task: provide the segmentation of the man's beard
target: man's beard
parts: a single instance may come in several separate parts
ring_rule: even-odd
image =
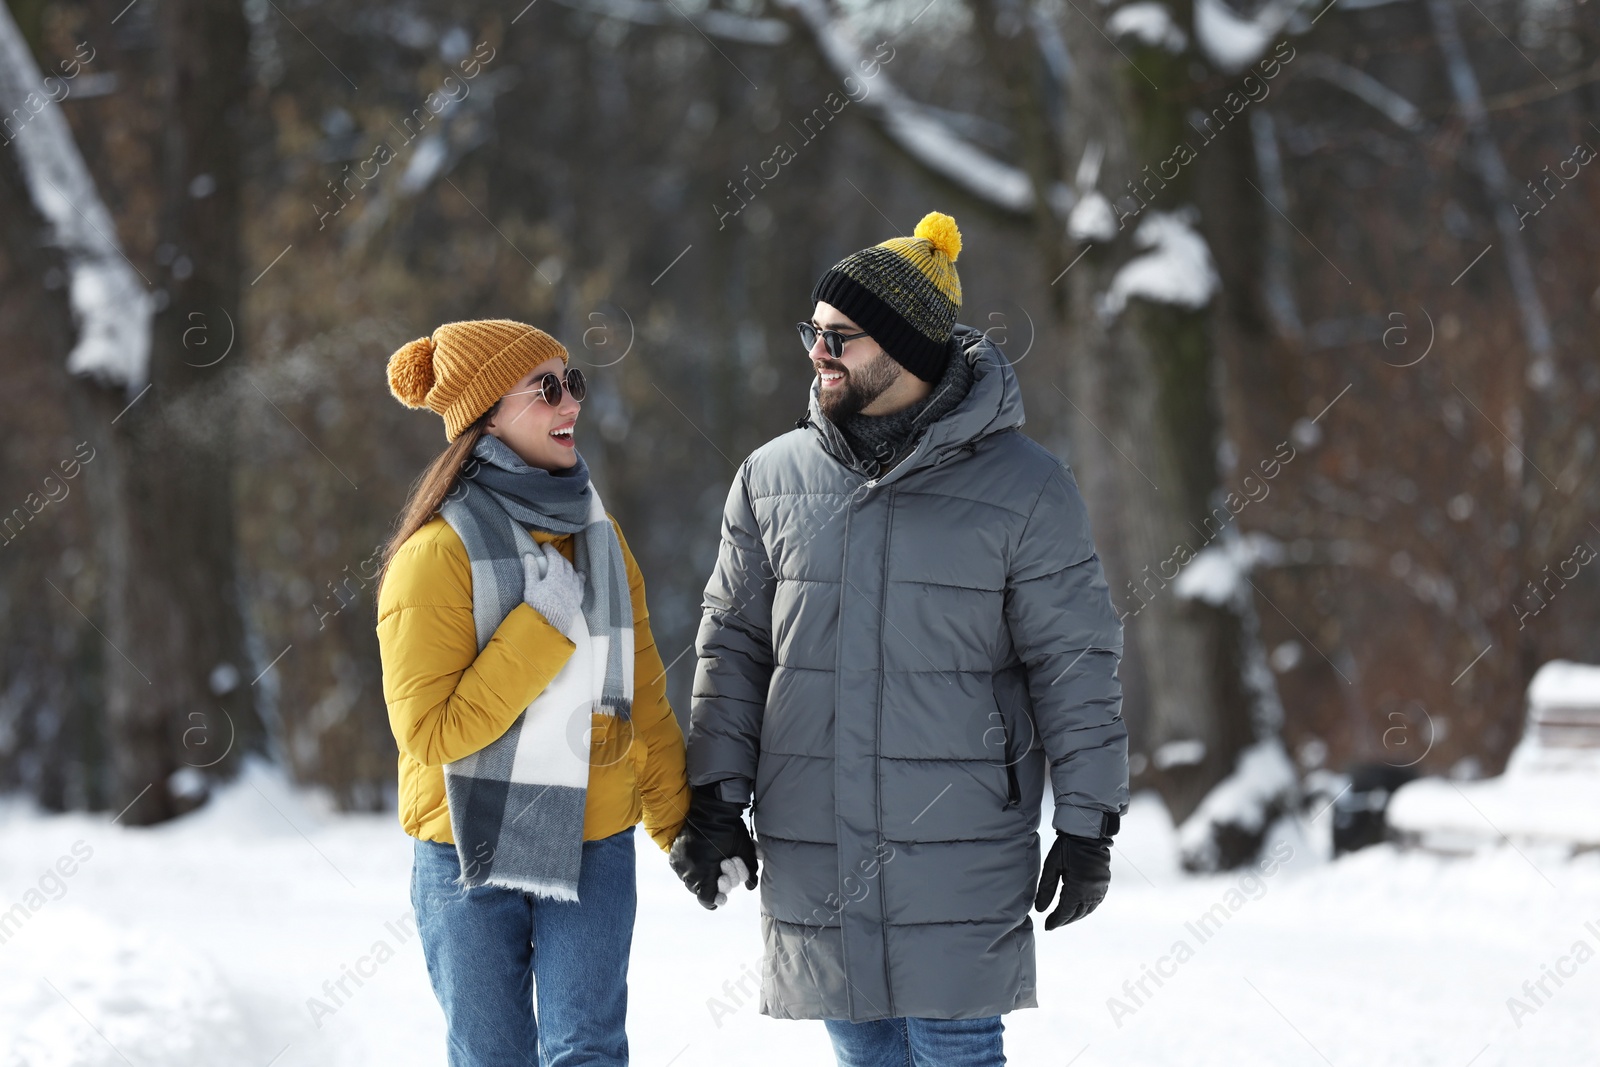
[[[819,388],[819,404],[825,417],[836,423],[848,417],[859,413],[887,390],[899,378],[900,368],[886,352],[881,351],[874,357],[853,371],[833,360],[823,364],[822,369],[843,371],[846,376],[842,385],[830,388]]]

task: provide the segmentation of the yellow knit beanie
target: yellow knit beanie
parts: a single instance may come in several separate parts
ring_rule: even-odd
[[[546,332],[521,322],[499,319],[455,322],[439,326],[431,335],[409,342],[392,354],[386,366],[391,393],[409,408],[427,407],[443,416],[448,440],[454,440],[476,419],[497,402],[526,372],[556,356],[568,362],[568,350]]]

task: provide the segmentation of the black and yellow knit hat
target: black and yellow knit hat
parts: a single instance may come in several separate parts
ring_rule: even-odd
[[[936,382],[944,370],[948,343],[961,302],[961,286],[954,264],[963,245],[954,218],[932,211],[919,220],[912,237],[897,237],[852,254],[828,270],[815,285],[811,299],[835,306],[868,333],[893,359],[922,380]]]

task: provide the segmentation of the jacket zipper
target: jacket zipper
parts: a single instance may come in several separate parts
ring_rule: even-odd
[[[845,512],[845,523],[842,542],[840,563],[841,569],[840,602],[836,622],[837,632],[843,632],[846,580],[848,573],[851,530],[854,508],[846,507]],[[841,649],[836,651],[835,670],[835,737],[840,736],[837,721],[843,705],[841,684],[842,674],[838,658],[842,650],[842,644]],[[845,934],[841,917],[841,969],[848,976],[850,962],[849,938]],[[836,743],[835,760],[835,833],[840,832],[837,792],[837,780],[839,755]],[[853,1014],[854,989],[847,988],[846,993],[848,1010]]]
[[[885,667],[884,636],[887,620],[886,611],[887,603],[889,552],[892,536],[895,489],[891,486],[886,497],[886,513],[880,586],[879,619],[879,681],[875,713],[875,781],[876,795],[875,816],[878,841],[874,844],[880,849],[885,845],[882,815],[882,713]],[[889,949],[887,937],[888,922],[885,880],[880,871],[878,882],[881,918],[880,927],[889,1016],[896,1016],[894,1001],[892,978],[889,972]]]

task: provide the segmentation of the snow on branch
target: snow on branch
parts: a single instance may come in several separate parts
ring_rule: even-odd
[[[708,36],[757,45],[777,45],[785,42],[789,35],[789,26],[779,19],[749,17],[722,10],[710,9],[692,13],[684,11],[681,5],[643,0],[559,0],[564,6],[596,15],[610,17],[641,25],[664,25],[685,20]]]
[[[1220,286],[1220,278],[1205,239],[1194,228],[1195,212],[1189,209],[1170,213],[1154,212],[1139,225],[1133,236],[1134,245],[1147,251],[1129,260],[1116,272],[1108,289],[1098,300],[1099,313],[1108,317],[1121,313],[1130,298],[1136,297],[1192,309],[1204,306]]]
[[[1270,41],[1282,29],[1299,5],[1293,0],[1271,0],[1252,17],[1242,17],[1223,0],[1195,0],[1193,11],[1193,27],[1196,40],[1208,60],[1220,69],[1230,73],[1242,70],[1264,54]]]
[[[1272,566],[1281,564],[1286,554],[1281,542],[1263,533],[1251,532],[1240,535],[1224,537],[1218,543],[1209,545],[1196,554],[1178,574],[1174,588],[1179,598],[1199,600],[1216,607],[1238,606],[1248,594],[1249,574],[1261,565]]]
[[[1117,232],[1115,212],[1107,198],[1097,190],[1091,189],[1086,193],[1082,193],[1068,215],[1067,230],[1070,240],[1106,243],[1114,239]]]
[[[33,115],[11,140],[34,206],[53,230],[54,241],[66,255],[73,314],[78,326],[78,342],[67,357],[67,371],[131,390],[142,389],[150,374],[150,317],[155,314],[154,302],[117,242],[117,228],[100,197],[61,109],[54,105],[34,57],[5,4],[0,6],[0,115]]]
[[[1132,36],[1147,46],[1162,48],[1175,54],[1183,52],[1188,44],[1188,37],[1176,23],[1167,7],[1155,0],[1139,0],[1119,8],[1106,20],[1105,27],[1107,34],[1114,38]]]
[[[883,72],[874,78],[873,92],[860,103],[899,147],[924,167],[944,177],[988,203],[1017,214],[1029,214],[1035,200],[1030,178],[1020,169],[998,160],[959,135],[897,87]],[[795,12],[807,26],[827,64],[841,77],[854,77],[865,57],[860,48],[823,0],[776,0],[783,7]],[[1071,202],[1070,190],[1052,190],[1051,203]]]
[[[51,96],[39,68],[8,7],[0,3],[0,114],[31,116],[11,140],[34,206],[51,226],[55,243],[63,250],[70,279],[70,302],[78,329],[78,339],[66,362],[70,374],[90,376],[104,384],[139,390],[148,381],[153,300],[117,242],[113,218],[100,197],[65,118]]]

